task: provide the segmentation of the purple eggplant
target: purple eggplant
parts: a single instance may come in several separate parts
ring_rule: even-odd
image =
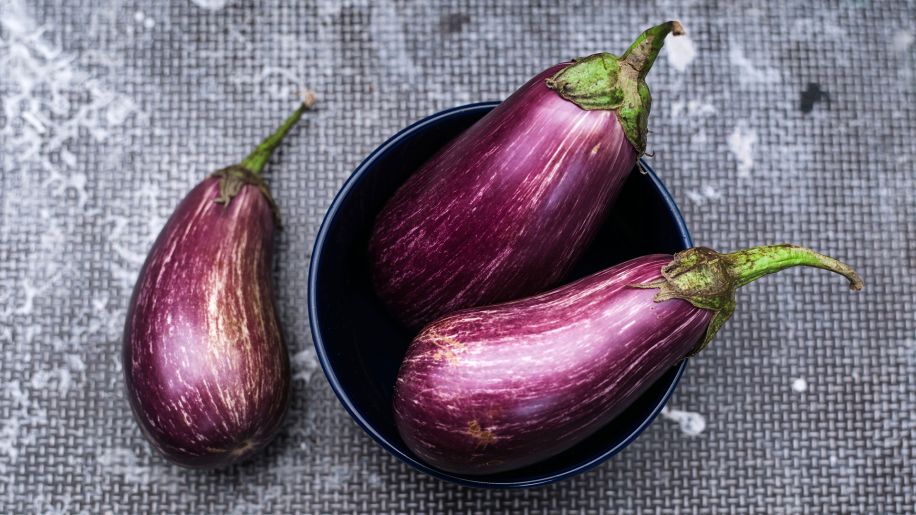
[[[595,235],[639,155],[644,153],[650,98],[644,79],[669,33],[683,34],[682,26],[674,20],[646,30],[620,58],[605,52],[551,67],[529,81],[505,101],[427,161],[396,192],[377,217],[369,245],[373,281],[379,297],[396,317],[412,328],[455,310],[497,302],[540,292],[558,282],[569,271]]]
[[[271,266],[275,230],[279,222],[276,206],[259,173],[281,140],[312,104],[315,96],[308,94],[305,102],[269,137],[238,165],[229,166],[204,179],[182,200],[156,240],[139,275],[130,305],[123,339],[122,360],[127,396],[137,423],[154,447],[170,461],[186,467],[203,468],[227,465],[250,457],[274,438],[288,408],[290,385],[290,365],[272,299]]]
[[[429,324],[410,345],[395,384],[394,411],[397,428],[410,449],[429,464],[450,472],[464,474],[488,474],[524,467],[563,452],[609,423],[670,368],[689,355],[701,351],[735,309],[735,289],[769,273],[799,265],[819,267],[845,275],[854,290],[862,289],[862,281],[851,268],[829,257],[796,246],[776,245],[723,254],[704,248],[694,248],[675,255],[653,255],[636,258],[547,293],[494,306],[464,310]]]

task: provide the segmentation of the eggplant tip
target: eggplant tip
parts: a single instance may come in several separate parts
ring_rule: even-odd
[[[857,273],[850,281],[849,288],[853,291],[861,291],[864,287],[864,283],[861,277]]]
[[[686,31],[682,25],[678,20],[673,20],[670,22],[671,26],[671,34],[677,36],[686,34]]]
[[[308,89],[300,92],[300,98],[301,96],[303,106],[307,109],[311,109],[317,101],[317,95],[312,89]]]

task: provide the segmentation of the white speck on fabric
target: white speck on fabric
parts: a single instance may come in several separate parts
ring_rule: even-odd
[[[749,177],[754,166],[754,152],[758,137],[755,131],[739,124],[730,134],[727,139],[727,143],[729,150],[737,161],[737,173],[738,177]]]
[[[700,189],[687,190],[685,194],[690,201],[696,205],[701,206],[714,201],[720,200],[722,197],[722,193],[712,186],[708,185],[702,185]]]
[[[229,2],[229,0],[190,0],[196,5],[204,9],[211,10],[217,10],[221,9],[226,6]]]
[[[729,60],[731,64],[739,69],[738,77],[741,84],[746,85],[757,83],[778,83],[781,77],[779,71],[775,68],[760,64],[748,58],[739,44],[732,42],[730,45],[729,56]]]
[[[914,42],[914,33],[910,31],[899,31],[894,34],[891,45],[894,51],[902,54],[903,53],[907,52]]]
[[[664,418],[673,421],[679,424],[679,428],[685,435],[692,436],[699,436],[706,428],[706,419],[699,413],[674,409],[665,406],[659,414]]]

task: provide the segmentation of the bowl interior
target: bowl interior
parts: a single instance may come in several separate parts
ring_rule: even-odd
[[[684,365],[671,369],[630,407],[606,427],[563,454],[527,468],[489,476],[461,476],[434,469],[417,460],[398,435],[392,416],[392,390],[402,357],[414,334],[390,317],[374,293],[370,281],[366,244],[375,218],[387,200],[409,175],[436,151],[490,111],[497,103],[485,103],[450,109],[415,123],[383,144],[361,164],[335,198],[317,238],[311,266],[309,284],[309,310],[314,340],[325,374],[346,408],[362,427],[390,452],[417,468],[441,478],[475,486],[517,487],[543,484],[580,472],[608,458],[635,438],[663,406],[682,373]],[[575,279],[636,256],[653,253],[674,253],[692,245],[682,218],[668,193],[652,172],[632,171],[605,225],[569,279]]]

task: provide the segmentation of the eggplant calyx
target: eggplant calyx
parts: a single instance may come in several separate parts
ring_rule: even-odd
[[[847,278],[852,290],[862,290],[863,280],[851,267],[835,259],[806,248],[789,244],[778,244],[750,248],[726,254],[720,253],[706,247],[696,247],[675,254],[671,262],[661,268],[663,278],[655,282],[632,286],[640,288],[657,288],[656,302],[677,298],[686,300],[696,307],[716,312],[704,337],[688,355],[692,356],[703,350],[722,326],[732,315],[735,309],[735,290],[766,275],[796,266],[807,266],[819,268],[837,273]]]
[[[669,21],[645,30],[621,57],[608,53],[601,53],[574,60],[573,63],[546,80],[546,85],[557,92],[561,97],[574,103],[584,110],[615,110],[627,138],[641,156],[645,153],[648,116],[651,104],[651,95],[644,79],[652,66],[668,34],[680,35],[686,33],[679,21]]]
[[[247,156],[238,164],[229,166],[215,172],[210,176],[219,178],[219,197],[214,201],[227,207],[230,202],[241,190],[244,185],[251,185],[256,186],[269,203],[275,224],[278,228],[282,228],[278,207],[266,184],[260,176],[261,171],[275,150],[292,128],[300,119],[305,112],[313,107],[316,101],[316,94],[309,90],[302,93],[302,102],[293,113],[288,116],[275,131],[266,138]]]
[[[278,206],[272,196],[265,182],[259,175],[247,168],[241,165],[232,165],[215,172],[210,176],[219,178],[219,197],[213,201],[228,207],[230,201],[238,195],[244,185],[251,185],[257,187],[260,192],[266,199],[270,207],[274,222],[278,228],[282,227]]]

